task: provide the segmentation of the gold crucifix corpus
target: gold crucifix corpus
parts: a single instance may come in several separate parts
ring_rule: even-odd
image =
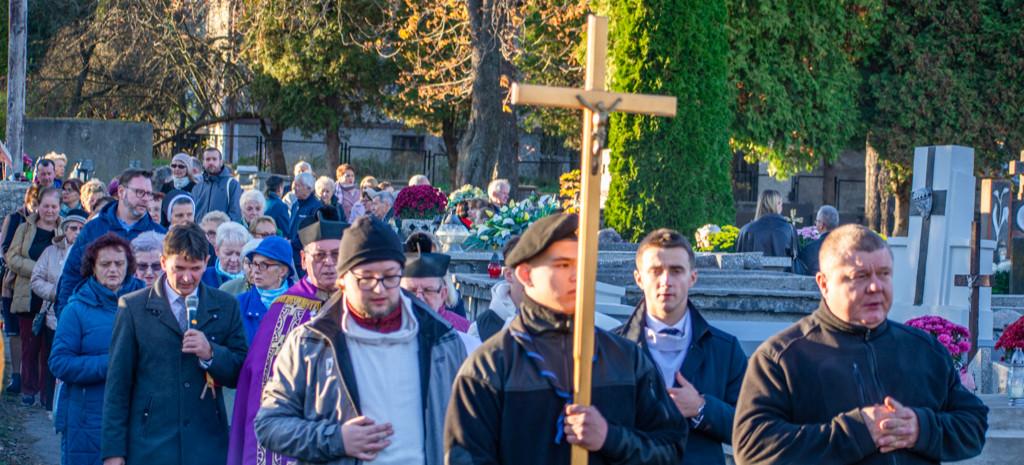
[[[551,106],[584,110],[581,173],[581,191],[576,306],[574,326],[574,403],[586,406],[591,404],[592,363],[594,356],[594,321],[597,260],[597,237],[599,230],[600,204],[600,177],[601,151],[604,147],[608,114],[614,111],[661,116],[676,116],[677,97],[608,92],[604,90],[607,50],[608,18],[589,15],[588,20],[586,79],[584,89],[516,84],[512,85],[510,99],[512,104]],[[573,446],[571,464],[586,465],[588,457],[587,451],[579,446]]]

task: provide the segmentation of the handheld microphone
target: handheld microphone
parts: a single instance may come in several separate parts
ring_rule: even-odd
[[[187,310],[188,322],[188,328],[192,329],[196,328],[197,324],[197,311],[199,303],[199,298],[195,295],[191,295],[186,297],[185,304]]]

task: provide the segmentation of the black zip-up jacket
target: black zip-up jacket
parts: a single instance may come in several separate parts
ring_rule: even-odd
[[[446,465],[493,464],[569,465],[570,445],[563,439],[556,445],[557,421],[567,402],[559,397],[520,343],[513,338],[510,330],[525,331],[531,336],[537,350],[545,360],[548,368],[572,390],[572,316],[554,312],[525,297],[519,314],[510,326],[489,339],[466,360],[456,378],[446,417],[444,440]],[[684,419],[672,403],[654,365],[635,343],[599,329],[595,336],[592,401],[610,426],[602,450],[589,453],[589,464],[623,464],[678,465],[682,460],[688,429]]]
[[[689,420],[690,433],[686,446],[683,464],[725,464],[725,458],[721,444],[731,442],[734,412],[747,364],[747,359],[736,337],[708,324],[692,304],[687,302],[693,336],[686,356],[678,371],[706,399],[701,422],[695,425]],[[633,314],[625,324],[612,331],[634,342],[647,353],[649,349],[646,341],[647,315],[645,303],[642,299]],[[678,382],[672,381],[675,387],[679,386]]]
[[[988,410],[980,400],[962,386],[948,351],[933,337],[921,330],[888,320],[873,329],[847,323],[834,316],[823,301],[817,310],[763,343],[751,358],[736,409],[732,444],[737,464],[934,464],[965,459],[979,454],[984,446]],[[882,403],[886,395],[915,410],[921,432],[914,448],[879,454],[861,415],[861,408]]]

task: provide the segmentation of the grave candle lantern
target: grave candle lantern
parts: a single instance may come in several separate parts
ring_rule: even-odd
[[[1009,398],[1009,405],[1014,406],[1024,406],[1024,354],[1021,349],[1015,349],[1010,361],[1009,370],[1007,378],[1006,391]]]

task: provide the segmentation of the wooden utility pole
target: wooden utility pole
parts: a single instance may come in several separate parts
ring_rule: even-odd
[[[597,236],[599,228],[601,150],[605,147],[609,112],[620,112],[675,117],[678,101],[675,97],[605,92],[608,22],[608,18],[591,15],[588,20],[586,79],[584,89],[554,87],[513,83],[510,99],[513,104],[549,106],[583,110],[583,120],[581,174],[581,189],[576,306],[574,320],[574,392],[573,403],[585,406],[591,405],[592,366],[594,355],[594,329],[595,289],[597,265]],[[571,465],[587,465],[588,451],[575,444],[571,453]]]
[[[9,0],[9,37],[7,115],[7,128],[6,137],[8,150],[11,156],[12,166],[12,171],[4,171],[5,179],[12,173],[19,173],[23,171],[22,155],[24,151],[24,126],[27,49],[27,0]]]

